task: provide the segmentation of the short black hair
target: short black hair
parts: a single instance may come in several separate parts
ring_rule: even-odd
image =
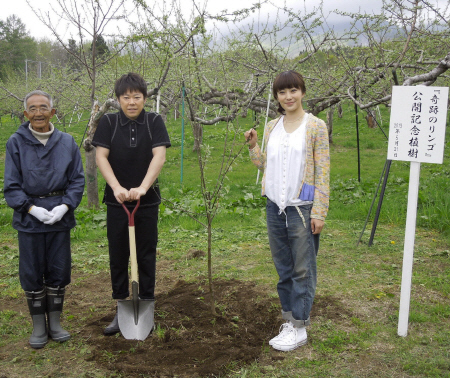
[[[147,98],[147,84],[143,77],[138,74],[130,72],[130,73],[122,75],[116,82],[114,87],[116,97],[118,98],[123,95],[128,91],[133,92],[140,92],[144,95],[144,99]]]
[[[297,72],[292,70],[288,70],[278,74],[274,81],[272,90],[275,99],[277,99],[277,95],[281,90],[286,89],[296,88],[301,90],[304,95],[306,93],[306,89],[305,82],[302,75]],[[277,111],[281,114],[285,114],[284,110],[279,103]]]

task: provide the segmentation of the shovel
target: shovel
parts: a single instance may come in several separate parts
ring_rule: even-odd
[[[139,299],[138,292],[139,288],[138,281],[138,268],[137,264],[134,216],[140,204],[140,199],[137,203],[131,214],[124,204],[122,205],[128,216],[129,228],[129,243],[131,266],[132,294],[132,300],[118,300],[118,320],[120,331],[125,339],[140,340],[145,340],[153,328],[154,324],[154,300],[143,300]]]

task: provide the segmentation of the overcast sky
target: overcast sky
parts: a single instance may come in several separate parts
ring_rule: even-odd
[[[51,39],[51,34],[45,25],[40,22],[30,8],[25,0],[2,0],[0,19],[5,21],[8,16],[15,14],[25,23],[27,29],[34,38],[39,39],[46,37]],[[362,11],[378,13],[381,8],[382,0],[323,0],[325,13],[326,14],[336,9],[354,12]],[[242,8],[251,6],[256,0],[209,0],[207,3],[207,11],[212,14],[219,12],[225,8],[231,12]],[[312,10],[320,2],[316,0],[286,0],[287,7],[303,11],[305,6],[308,11]],[[54,0],[32,0],[32,4],[39,4],[39,8],[45,12],[52,9],[51,5],[57,2]],[[274,13],[272,5],[265,5],[260,12],[260,16],[264,21],[269,10]],[[343,21],[335,17],[329,17],[328,22],[336,25]],[[195,1],[200,5],[205,4],[205,0]],[[278,5],[282,5],[282,0],[273,1]],[[190,4],[189,0],[180,0],[184,4]],[[126,0],[130,5],[132,7],[132,0]],[[159,2],[164,0],[155,0]],[[167,4],[170,1],[165,0]],[[149,3],[156,1],[152,0]]]

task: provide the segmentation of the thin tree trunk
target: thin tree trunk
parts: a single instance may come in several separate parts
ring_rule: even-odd
[[[215,305],[215,299],[213,283],[212,276],[212,224],[212,220],[208,218],[208,226],[207,230],[208,238],[208,279],[209,283],[210,299],[210,303],[211,313],[216,316]]]
[[[375,128],[376,126],[376,119],[372,111],[370,110],[368,114],[367,114],[365,118],[369,128]]]
[[[203,128],[201,124],[197,122],[194,122],[193,125],[194,142],[193,151],[197,151],[200,150],[200,147],[202,143],[203,137]]]
[[[88,126],[87,138],[83,141],[83,147],[85,151],[85,172],[88,206],[98,208],[99,206],[98,186],[96,158],[96,149],[91,143],[100,119],[107,111],[111,107],[117,108],[119,105],[115,106],[115,99],[109,99],[100,107],[98,103],[94,102],[91,110],[91,114]]]
[[[333,122],[334,110],[334,106],[333,106],[329,108],[327,112],[327,125],[329,141],[330,144],[333,143]]]
[[[87,195],[88,203],[88,208],[93,207],[98,208],[99,206],[98,187],[97,176],[96,153],[96,149],[91,144],[90,148],[85,150],[85,174]]]

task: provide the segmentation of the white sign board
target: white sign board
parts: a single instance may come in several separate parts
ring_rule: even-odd
[[[388,159],[414,162],[442,164],[443,160],[448,96],[449,87],[403,86],[394,86],[392,92],[388,153]]]

